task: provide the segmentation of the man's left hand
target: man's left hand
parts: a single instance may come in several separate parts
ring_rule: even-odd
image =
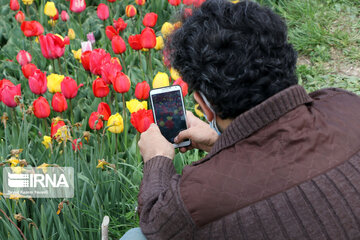
[[[139,149],[144,161],[144,163],[156,156],[164,156],[173,159],[175,154],[174,148],[172,144],[168,141],[166,139],[161,133],[160,130],[156,124],[151,124],[147,131],[143,132],[140,137],[140,139],[138,143]]]

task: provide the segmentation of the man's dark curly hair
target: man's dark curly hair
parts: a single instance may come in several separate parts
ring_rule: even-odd
[[[172,66],[178,70],[184,81],[188,83],[189,89],[202,92],[209,101],[217,115],[224,119],[229,118],[234,118],[282,90],[298,82],[295,71],[297,55],[292,46],[287,41],[287,28],[285,22],[276,14],[269,9],[249,1],[242,1],[234,4],[226,0],[207,0],[200,8],[194,11],[192,16],[182,19],[182,26],[172,34],[167,42],[165,51],[169,53]]]

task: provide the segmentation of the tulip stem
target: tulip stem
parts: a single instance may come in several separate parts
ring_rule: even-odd
[[[123,92],[122,94],[123,108],[123,118],[125,123],[126,119],[124,118],[126,118],[125,113],[125,105],[126,107],[125,102],[125,97]]]
[[[123,117],[124,133],[124,144],[126,148],[127,145],[127,127],[126,114],[125,110],[126,106],[124,93],[122,93],[123,109]]]
[[[53,73],[55,73],[55,61],[56,60],[52,59]]]
[[[73,113],[71,99],[69,99],[69,103],[70,115],[70,121],[73,122]]]
[[[148,56],[149,60],[148,58],[149,64],[150,78],[151,80],[153,76],[152,68],[152,64],[151,53],[151,49],[149,49],[149,55]]]
[[[12,108],[12,113],[14,121],[17,127],[18,131],[20,131],[19,126],[16,115],[15,108]]]
[[[43,118],[43,125],[44,127],[43,131],[43,135],[46,136],[46,132],[47,126],[46,118]]]
[[[61,68],[60,58],[57,59],[59,68],[61,75],[63,75],[62,66]]]
[[[127,76],[127,67],[124,59],[122,54],[120,54],[120,56],[122,63],[124,71],[124,72]]]

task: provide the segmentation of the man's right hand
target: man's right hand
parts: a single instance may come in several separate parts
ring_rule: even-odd
[[[188,147],[183,147],[178,149],[183,153],[191,149],[195,148],[209,152],[216,141],[219,137],[215,130],[212,129],[209,124],[206,123],[200,119],[194,116],[193,112],[187,111],[186,113],[187,119],[187,123],[188,129],[181,131],[178,135],[174,140],[175,143],[179,143],[187,139],[191,139],[191,145]]]

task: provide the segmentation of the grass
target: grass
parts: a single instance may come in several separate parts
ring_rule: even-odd
[[[49,129],[44,129],[43,122],[33,116],[25,115],[22,120],[22,112],[19,107],[15,109],[15,115],[19,121],[19,129],[14,122],[14,117],[9,109],[0,104],[1,116],[5,111],[9,117],[6,129],[2,123],[0,130],[0,163],[10,158],[11,149],[25,149],[19,157],[35,167],[45,162],[65,166],[72,166],[75,170],[75,197],[71,199],[35,199],[34,202],[27,199],[11,200],[0,197],[0,209],[4,211],[8,218],[0,212],[0,239],[21,239],[20,231],[7,219],[9,218],[20,228],[28,239],[99,239],[101,222],[104,215],[110,216],[109,234],[111,239],[117,239],[127,230],[138,225],[136,210],[138,189],[142,176],[142,164],[136,154],[136,132],[127,122],[128,134],[127,138],[107,132],[103,135],[92,130],[90,139],[79,152],[72,152],[71,143],[63,144],[53,144],[53,153],[41,144],[44,131],[49,135]],[[353,0],[258,0],[281,15],[289,25],[289,40],[298,52],[297,70],[299,81],[309,92],[326,87],[340,87],[360,94],[360,1]],[[17,63],[5,60],[14,59],[20,49],[32,50],[33,59],[41,70],[49,73],[58,70],[52,68],[51,64],[42,57],[39,46],[24,38],[9,9],[7,0],[0,0],[0,77],[9,79],[15,83],[22,83],[23,104],[27,107],[36,98],[30,91]],[[81,137],[84,131],[89,131],[87,121],[91,112],[95,111],[100,100],[93,97],[88,75],[67,49],[66,53],[66,63],[71,76],[80,82],[84,82],[85,86],[74,100],[74,120],[71,124],[80,123],[79,127],[72,126],[72,136],[76,138]],[[95,1],[87,1],[88,9],[79,16],[80,24],[76,15],[71,15],[71,20],[67,25],[60,22],[54,30],[60,33],[67,32],[67,27],[72,27],[78,36],[72,45],[77,50],[80,46],[80,39],[84,39],[85,32],[93,31],[97,39],[96,47],[102,47],[111,52],[109,41],[103,34],[103,23],[97,19]],[[132,88],[125,96],[128,101],[132,97],[136,83],[143,80],[151,81],[152,77],[147,71],[146,53],[141,53],[140,59],[128,49],[124,55],[129,70],[128,74],[132,82]],[[158,35],[162,24],[169,19],[176,8],[168,5],[166,0],[148,0],[142,12],[155,12],[159,14],[158,25],[154,28]],[[174,162],[178,173],[181,173],[183,166],[204,156],[203,152],[195,150],[189,153],[176,155]],[[36,9],[31,6],[30,11],[45,27],[47,32],[51,31],[41,10],[45,1],[39,1]],[[128,29],[123,34],[124,38],[141,31],[141,21],[127,19]],[[158,71],[168,71],[161,62],[161,53],[152,51],[154,74]],[[124,0],[113,6],[112,12],[116,17],[124,16],[124,6],[134,1]],[[115,169],[108,166],[103,170],[96,168],[98,159],[103,159],[115,165]],[[193,97],[186,97],[186,109],[193,110]],[[64,0],[55,3],[59,9],[68,9]],[[19,212],[25,218],[18,222],[13,216]],[[64,207],[58,216],[56,212],[61,201]],[[118,106],[112,104],[112,110],[122,110],[122,103]],[[51,94],[46,92],[45,97],[51,99]],[[2,171],[0,171],[0,186],[2,183]],[[116,147],[116,140],[121,144]],[[57,116],[53,112],[51,117]]]

